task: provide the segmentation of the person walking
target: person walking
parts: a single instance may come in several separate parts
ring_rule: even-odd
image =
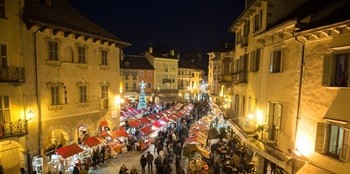
[[[146,159],[147,159],[148,168],[148,172],[153,172],[153,163],[154,157],[150,152],[149,150],[147,153]]]
[[[124,164],[123,164],[120,169],[119,174],[127,174],[127,170],[128,170]]]
[[[133,166],[130,172],[130,174],[138,174],[138,172],[135,166]]]
[[[161,166],[162,164],[161,157],[159,156],[157,156],[154,161],[154,163],[156,167],[156,173],[162,173],[163,172],[162,169],[163,171],[163,166]]]
[[[145,167],[147,164],[147,160],[145,156],[143,155],[141,155],[140,164],[142,169],[142,173],[145,173]],[[151,163],[152,165],[152,162]]]

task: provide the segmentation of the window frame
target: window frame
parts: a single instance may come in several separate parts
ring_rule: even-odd
[[[1,58],[0,63],[1,64],[0,68],[7,68],[8,66],[8,49],[7,44],[0,43],[0,60]],[[3,47],[5,51],[3,53]]]
[[[52,85],[53,86],[50,86],[51,102],[51,106],[54,106],[61,105],[61,97],[60,97],[61,95],[60,86],[56,85]]]
[[[87,85],[79,85],[79,103],[86,103],[88,102],[88,98]]]
[[[256,50],[251,52],[250,57],[250,72],[259,72],[260,63],[261,55],[261,49],[259,48]]]
[[[1,122],[11,122],[11,109],[10,96],[8,95],[0,95],[0,119],[3,119],[1,120],[0,121]],[[5,96],[7,99],[7,101],[5,101]],[[6,102],[8,106],[6,108]]]
[[[269,101],[267,103],[266,113],[265,124],[267,124],[270,130],[268,139],[273,141],[276,142],[277,142],[279,134],[279,130],[281,129],[282,117],[282,110],[283,108],[281,103]]]
[[[0,13],[1,11],[2,8],[3,10],[3,14],[1,13],[0,14],[0,18],[6,19],[7,17],[7,9],[5,8],[7,8],[6,4],[6,0],[1,0],[0,1]],[[3,3],[1,3],[1,1],[3,1]]]
[[[270,52],[270,58],[269,71],[271,74],[276,73],[282,73],[283,71],[283,56],[284,52],[283,49],[276,49]],[[279,59],[277,58],[281,59],[279,61],[279,65],[275,65],[275,61],[276,62],[278,61],[274,59]],[[277,53],[280,52],[280,57],[275,57],[279,54]],[[277,69],[275,68],[280,67]]]
[[[323,65],[322,78],[322,86],[331,87],[342,87],[349,88],[350,86],[350,50],[344,50],[346,51],[334,52],[332,54],[328,54],[324,55]],[[347,72],[347,80],[346,77],[345,77],[343,82],[337,80],[338,66],[339,68],[338,63],[341,55],[344,55],[347,57],[343,60],[347,62],[347,68],[346,66]]]
[[[80,45],[76,46],[78,47],[78,52],[77,50],[78,58],[78,63],[81,64],[87,64],[86,55],[86,50],[87,52],[86,46]]]
[[[108,66],[108,51],[106,49],[102,49],[101,52],[101,65],[106,66]]]
[[[54,40],[50,40],[47,42],[48,48],[48,60],[51,61],[59,61],[59,42]]]

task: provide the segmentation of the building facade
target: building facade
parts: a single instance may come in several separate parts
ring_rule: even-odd
[[[178,65],[178,82],[179,96],[184,98],[184,99],[188,101],[193,100],[199,100],[201,99],[201,95],[203,92],[201,88],[202,88],[203,79],[204,71],[194,65],[189,61],[180,59]]]
[[[100,122],[108,122],[110,129],[119,127],[119,103],[120,99],[119,84],[120,70],[119,65],[122,48],[131,44],[121,40],[112,34],[85,18],[65,0],[46,1],[28,0],[8,1],[10,0],[0,1],[0,36],[2,62],[1,79],[1,110],[3,118],[2,125],[10,125],[3,134],[0,145],[1,151],[1,161],[6,173],[15,173],[19,171],[19,167],[27,167],[32,157],[41,157],[51,153],[58,144],[66,145],[78,142],[87,137],[98,134],[101,130]],[[21,126],[16,128],[24,129],[14,138],[6,133],[11,129],[14,121]],[[45,171],[45,166],[39,167]]]

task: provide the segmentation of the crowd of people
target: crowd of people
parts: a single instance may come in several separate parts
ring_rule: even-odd
[[[149,150],[146,156],[142,155],[140,159],[140,163],[142,171],[142,173],[152,173],[155,171],[156,174],[172,174],[170,173],[184,174],[185,172],[183,166],[180,165],[182,160],[181,156],[183,148],[184,143],[187,137],[188,137],[190,125],[194,123],[194,122],[207,114],[210,110],[210,106],[208,100],[200,100],[202,101],[195,102],[192,110],[189,114],[182,117],[176,122],[167,125],[164,129],[159,131],[157,136],[154,140],[154,149],[153,154]],[[124,164],[120,169],[120,174],[124,174],[127,173],[128,169],[127,170]],[[172,170],[171,164],[175,163],[175,171]],[[137,171],[130,171],[130,174],[137,173]],[[146,166],[148,167],[146,172]]]

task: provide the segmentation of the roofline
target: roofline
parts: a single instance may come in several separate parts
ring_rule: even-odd
[[[288,20],[277,25],[271,28],[267,28],[269,29],[262,31],[264,32],[260,32],[253,37],[255,37],[259,38],[263,36],[264,35],[269,34],[271,32],[275,32],[280,29],[282,28],[280,27],[284,28],[282,29],[287,28],[293,25],[296,25],[297,23],[296,19],[291,19],[289,20]]]
[[[23,20],[25,21],[23,22],[27,24],[28,22],[31,23],[38,24],[42,26],[45,26],[53,28],[61,29],[66,31],[83,35],[87,36],[92,37],[98,38],[102,40],[105,40],[117,43],[117,44],[121,45],[121,48],[128,47],[126,46],[130,46],[133,44],[119,40],[114,39],[110,38],[103,37],[99,35],[94,34],[86,32],[84,32],[76,30],[61,26],[57,25],[55,25],[45,22],[38,20],[33,20],[23,17],[27,20]]]
[[[254,2],[249,5],[249,7],[245,8],[243,12],[242,12],[238,18],[236,18],[235,22],[229,27],[228,31],[233,33],[234,31],[234,27],[238,22],[246,13],[257,1],[266,1],[264,0],[255,0]]]
[[[146,69],[134,68],[119,68],[123,70],[129,69],[128,70],[132,69],[133,70],[156,70],[154,68],[152,69],[144,68]]]
[[[296,33],[296,36],[299,36],[310,33],[322,30],[329,28],[336,27],[340,25],[350,25],[350,19],[346,20],[344,20],[344,21],[331,24],[327,25],[325,25],[318,27],[305,30],[299,31],[294,32]]]

